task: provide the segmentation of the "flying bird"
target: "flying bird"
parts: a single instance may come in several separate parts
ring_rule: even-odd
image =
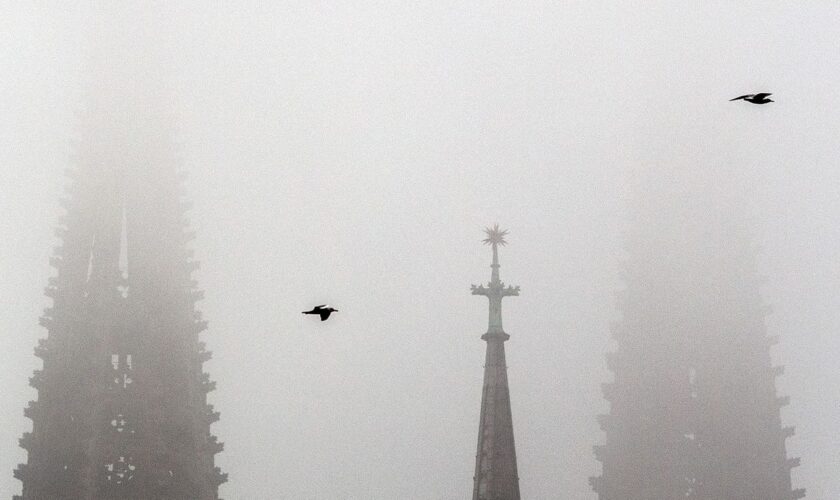
[[[302,314],[316,314],[320,316],[321,321],[326,321],[333,312],[338,312],[338,310],[331,307],[326,307],[325,308],[326,304],[316,306],[311,310],[302,312]]]
[[[743,100],[756,104],[765,104],[771,102],[776,102],[771,99],[766,98],[773,94],[769,93],[759,93],[757,94],[749,94],[740,96],[730,100],[730,101]]]

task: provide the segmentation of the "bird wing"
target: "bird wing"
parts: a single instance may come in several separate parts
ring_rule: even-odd
[[[746,94],[748,95],[743,95],[729,100],[732,101],[749,98],[754,96],[754,94]]]
[[[771,93],[759,93],[752,96],[757,100],[761,100],[773,94]]]
[[[318,305],[313,308],[313,310],[318,310],[323,308],[327,305],[325,304],[321,304],[323,305]]]
[[[324,321],[328,319],[332,311],[320,311],[319,313],[321,321]]]

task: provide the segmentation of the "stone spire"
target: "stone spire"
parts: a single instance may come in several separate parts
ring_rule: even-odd
[[[76,152],[63,216],[58,234],[61,241],[50,263],[57,269],[45,293],[54,300],[40,321],[48,332],[35,351],[44,364],[29,381],[39,394],[23,412],[34,424],[20,441],[29,458],[14,471],[22,485],[22,494],[15,500],[48,500],[52,499],[103,500],[153,499],[158,500],[218,500],[218,488],[227,478],[214,464],[214,457],[223,447],[209,429],[219,416],[206,399],[215,386],[202,366],[211,357],[198,335],[207,326],[195,304],[203,296],[191,274],[198,266],[187,243],[193,238],[185,213],[189,206],[182,194],[183,171],[177,168],[177,152],[166,111],[153,108],[150,103],[98,96],[92,100]]]
[[[791,487],[791,469],[799,465],[799,459],[787,456],[786,441],[795,430],[782,424],[781,409],[789,400],[777,394],[775,379],[783,373],[783,367],[772,364],[771,347],[775,341],[764,322],[769,311],[760,294],[761,281],[756,266],[757,252],[744,217],[738,207],[742,200],[728,198],[718,189],[719,178],[705,186],[701,182],[681,183],[678,193],[641,197],[633,218],[647,222],[626,233],[627,258],[621,266],[626,288],[620,292],[618,306],[623,318],[611,327],[617,349],[606,356],[613,380],[602,386],[605,399],[611,404],[609,412],[597,418],[606,438],[593,451],[602,465],[601,475],[589,480],[600,500],[721,500],[793,500],[805,497],[805,489]],[[675,203],[664,196],[677,196],[681,203]],[[682,189],[686,185],[699,190],[695,193]]]
[[[520,496],[509,392],[506,368],[504,342],[509,339],[502,326],[501,303],[505,296],[519,296],[519,287],[505,286],[499,276],[498,247],[506,244],[504,237],[507,233],[496,225],[492,228],[487,228],[484,243],[491,245],[493,254],[491,279],[487,286],[472,286],[472,295],[485,295],[489,300],[489,312],[488,331],[481,337],[487,344],[474,483],[473,500],[519,500]]]

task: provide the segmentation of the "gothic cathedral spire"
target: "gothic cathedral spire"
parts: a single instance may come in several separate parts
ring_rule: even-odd
[[[764,318],[769,311],[760,294],[760,281],[756,267],[756,252],[737,200],[727,196],[714,181],[684,183],[702,192],[690,197],[683,192],[640,199],[635,219],[647,221],[627,234],[627,255],[622,271],[627,288],[619,294],[622,319],[611,329],[617,348],[606,357],[615,380],[603,385],[604,398],[610,403],[610,412],[597,418],[606,436],[605,444],[594,447],[596,458],[602,465],[602,474],[589,480],[600,500],[744,499],[749,500],[792,500],[804,497],[805,490],[791,488],[791,469],[799,464],[799,458],[787,458],[785,440],[793,434],[793,427],[783,427],[780,412],[789,398],[777,396],[775,379],[784,369],[772,364],[770,349],[775,339],[768,334]]]
[[[487,344],[474,483],[473,500],[519,500],[520,496],[510,400],[505,358],[504,342],[510,337],[504,332],[502,326],[501,303],[505,296],[519,296],[519,287],[505,287],[499,276],[498,247],[506,244],[504,236],[508,233],[496,226],[486,229],[487,238],[483,241],[491,246],[493,254],[491,279],[487,286],[472,286],[472,295],[485,295],[489,300],[489,319],[488,331],[481,337]]]
[[[182,199],[181,177],[168,114],[147,101],[128,103],[98,95],[89,103],[88,118],[76,148],[68,195],[62,204],[66,210],[57,233],[61,241],[50,263],[57,269],[45,292],[54,301],[40,320],[48,333],[35,350],[44,363],[30,380],[38,395],[23,412],[34,424],[20,441],[29,458],[14,471],[23,484],[20,500],[44,500],[62,498],[89,500],[115,499],[218,500],[218,488],[227,478],[214,464],[214,455],[223,449],[209,427],[219,416],[207,402],[207,394],[216,387],[201,367],[211,356],[198,334],[207,327],[194,303],[203,297],[191,275],[198,266],[187,243],[193,238],[185,214],[189,204]]]

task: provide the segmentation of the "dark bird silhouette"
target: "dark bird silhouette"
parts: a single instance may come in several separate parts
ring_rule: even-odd
[[[338,310],[331,307],[326,307],[325,308],[326,304],[316,306],[311,310],[302,312],[302,314],[316,314],[320,316],[321,321],[324,321],[328,319],[332,312],[338,312]]]
[[[730,101],[743,100],[756,104],[765,104],[771,102],[776,102],[771,99],[766,98],[773,94],[769,93],[759,93],[757,94],[749,94],[740,96],[730,100]]]

